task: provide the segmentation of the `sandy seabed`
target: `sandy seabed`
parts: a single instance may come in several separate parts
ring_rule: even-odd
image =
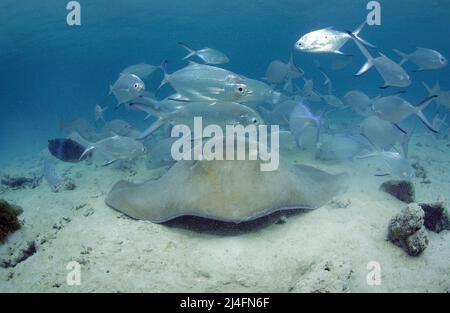
[[[407,205],[379,190],[380,184],[390,178],[373,176],[379,164],[371,160],[338,163],[320,163],[307,153],[298,153],[290,157],[294,161],[315,166],[332,173],[346,171],[352,176],[347,191],[322,208],[268,223],[262,227],[232,231],[208,230],[179,223],[160,225],[131,219],[105,205],[104,198],[115,182],[121,179],[141,182],[159,175],[162,170],[148,171],[145,166],[145,160],[139,160],[132,168],[102,167],[96,162],[90,165],[57,163],[58,171],[74,180],[77,187],[72,191],[53,192],[45,181],[35,188],[14,190],[3,188],[0,192],[0,197],[23,207],[24,213],[19,216],[23,228],[10,236],[4,245],[0,245],[0,292],[341,292],[450,292],[450,230],[438,234],[428,231],[429,246],[420,257],[412,257],[387,240],[387,226],[391,218]],[[428,135],[416,136],[411,144],[411,161],[420,163],[426,170],[429,183],[424,183],[422,178],[413,178],[418,203],[442,201],[448,206],[450,193],[450,144],[447,140],[434,141]],[[3,166],[0,174],[25,175],[41,172],[43,161],[51,156],[44,150],[39,155],[16,159]],[[80,263],[81,285],[67,285],[68,264],[71,260]],[[380,265],[381,285],[367,284],[368,264],[374,261]]]

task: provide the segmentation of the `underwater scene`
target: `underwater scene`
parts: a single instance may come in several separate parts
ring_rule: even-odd
[[[450,104],[449,31],[450,2],[446,0],[335,0],[169,0],[0,1],[0,81],[0,293],[24,292],[67,293],[93,292],[232,293],[313,293],[450,292]]]

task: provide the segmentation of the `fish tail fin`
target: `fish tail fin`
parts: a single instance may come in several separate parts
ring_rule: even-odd
[[[332,110],[325,110],[321,112],[321,113],[318,117],[314,119],[314,121],[316,125],[316,143],[318,143],[319,142],[322,129],[323,126],[325,122],[326,117]]]
[[[293,70],[298,72],[300,75],[304,75],[305,72],[304,71],[302,68],[298,67],[294,61],[293,55],[292,51],[290,52],[289,63],[288,61],[289,68],[293,69]]]
[[[159,69],[164,72],[165,71],[166,63],[169,62],[165,59],[159,64],[161,65],[157,66],[157,69]]]
[[[319,70],[324,77],[325,79],[323,85],[326,86],[330,84],[331,84],[331,80],[325,72],[323,68],[322,67],[318,67]]]
[[[418,124],[414,124],[413,128],[403,137],[401,144],[402,150],[403,150],[404,158],[408,158],[409,150],[409,145],[414,132],[415,132],[417,125]]]
[[[178,44],[184,48],[190,53],[184,57],[183,60],[185,60],[195,55],[196,55],[197,52],[186,45],[186,44],[179,42]]]
[[[416,115],[418,116],[428,129],[435,133],[439,133],[431,124],[423,113],[423,111],[434,99],[438,97],[437,95],[432,95],[434,96],[430,96],[423,100],[416,108]]]
[[[360,33],[363,29],[367,23],[367,21],[364,21],[357,29],[352,32],[353,35],[361,42],[366,46],[377,49],[376,48],[376,46],[372,44],[360,37]]]
[[[367,59],[367,61],[362,67],[355,75],[356,76],[360,76],[364,74],[368,71],[373,67],[373,58],[363,41],[357,36],[352,32],[348,31],[347,30],[347,34],[351,36],[351,37],[362,53]]]
[[[96,148],[93,146],[89,146],[82,154],[79,159],[80,161],[84,159],[85,155],[86,156]]]
[[[404,53],[397,49],[393,49],[393,51],[401,57],[402,57],[402,59],[400,63],[399,64],[399,65],[403,65],[404,63],[408,61],[409,57],[406,53]]]
[[[372,60],[368,60],[355,75],[356,76],[361,76],[368,72],[373,66],[373,64]]]
[[[170,76],[167,72],[167,65],[168,61],[166,60],[164,60],[161,65],[160,64],[162,70],[164,74],[163,80],[161,82],[158,88],[157,89],[157,93],[165,84],[169,83]]]
[[[110,96],[113,92],[113,87],[110,83],[109,85],[109,89],[108,96]]]

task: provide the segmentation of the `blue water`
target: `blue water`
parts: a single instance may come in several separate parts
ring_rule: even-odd
[[[274,59],[287,60],[294,43],[303,33],[332,25],[337,29],[355,29],[365,18],[367,0],[314,1],[310,0],[188,0],[134,0],[110,0],[80,1],[82,8],[82,26],[70,28],[66,23],[66,1],[56,0],[2,0],[0,4],[0,98],[0,161],[6,161],[16,156],[36,153],[46,147],[47,139],[60,136],[59,119],[68,120],[82,117],[93,119],[93,108],[96,103],[113,106],[116,100],[107,96],[109,86],[125,66],[141,62],[158,65],[163,59],[169,60],[169,73],[185,65],[181,59],[186,53],[176,42],[183,41],[194,47],[210,46],[225,52],[232,61],[225,68],[253,78],[263,77],[267,66]],[[396,48],[410,53],[417,46],[433,48],[450,57],[450,46],[448,36],[450,4],[448,0],[392,0],[382,2],[382,25],[378,27],[367,27],[362,35],[395,60],[399,60],[391,49]],[[355,54],[354,63],[345,70],[329,74],[335,82],[336,94],[343,96],[350,89],[360,89],[374,97],[383,81],[375,71],[362,78],[352,77],[365,60],[352,43],[343,48]],[[439,79],[443,89],[450,89],[449,68],[438,71],[411,74],[414,83],[408,90],[407,98],[415,104],[427,95],[421,84],[422,79],[430,84]],[[308,55],[295,52],[296,63],[306,71],[307,76],[319,81],[321,77],[312,61],[325,61],[329,56]],[[108,118],[123,118],[141,129],[145,126],[141,114],[120,109],[108,112]],[[156,76],[148,89],[155,89],[161,77]],[[432,106],[426,113],[431,117],[434,111]],[[405,68],[414,69],[409,63]]]

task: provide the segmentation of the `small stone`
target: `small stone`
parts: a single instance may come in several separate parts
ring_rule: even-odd
[[[63,189],[67,191],[71,191],[76,189],[76,185],[74,181],[71,179],[65,179],[63,185]]]
[[[405,242],[405,245],[407,253],[412,256],[417,256],[421,254],[427,247],[429,242],[428,240],[427,233],[425,227],[422,227],[421,229],[412,235],[407,238]]]
[[[394,241],[398,241],[403,239],[413,234],[423,227],[424,221],[424,213],[421,207],[415,203],[409,205],[403,209],[401,213],[395,216],[391,221],[389,227],[389,235],[390,239]]]
[[[406,203],[411,203],[415,202],[415,190],[414,186],[411,182],[407,181],[401,181],[391,180],[384,183],[380,186],[380,190],[390,194],[399,200]]]
[[[401,213],[393,217],[389,223],[388,232],[388,237],[391,242],[402,248],[411,256],[418,256],[427,248],[428,244],[427,232],[424,226],[424,216],[425,214],[421,207],[417,204],[413,203],[404,208]]]

